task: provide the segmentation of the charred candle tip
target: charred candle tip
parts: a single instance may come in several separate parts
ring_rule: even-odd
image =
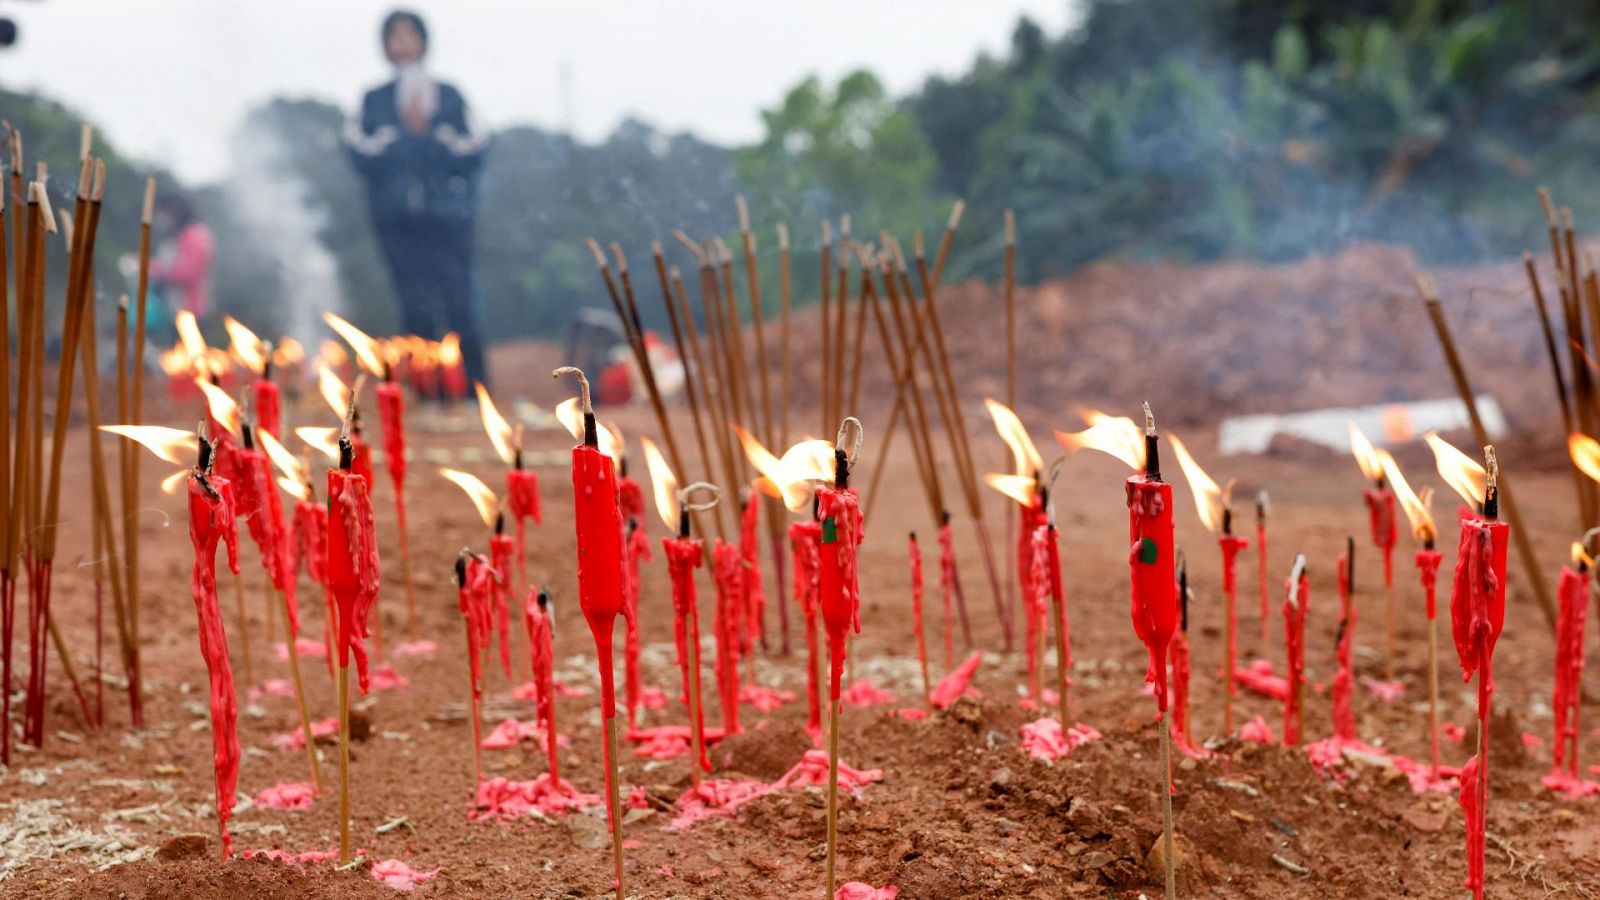
[[[1268,493],[1266,489],[1260,489],[1256,495],[1255,502],[1256,513],[1258,519],[1265,520],[1270,510],[1270,501]]]
[[[1499,468],[1496,449],[1493,445],[1486,445],[1483,449],[1485,464],[1485,491],[1482,511],[1484,516],[1492,520],[1498,518],[1498,490]]]
[[[536,601],[541,610],[546,610],[552,602],[552,596],[550,592],[547,588],[541,588],[537,590]]]
[[[458,586],[465,586],[466,582],[466,571],[469,560],[471,556],[471,551],[464,547],[458,554],[454,562],[453,566],[455,581]]]

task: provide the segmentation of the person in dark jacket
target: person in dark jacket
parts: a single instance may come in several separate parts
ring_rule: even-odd
[[[355,167],[366,181],[369,207],[376,233],[393,279],[403,330],[436,341],[452,330],[458,334],[468,378],[488,383],[473,272],[474,238],[479,178],[489,141],[486,134],[474,127],[466,102],[456,87],[434,79],[423,66],[429,36],[422,18],[414,12],[398,10],[385,17],[381,30],[383,50],[395,68],[396,78],[365,93],[358,121],[348,123],[345,140]]]

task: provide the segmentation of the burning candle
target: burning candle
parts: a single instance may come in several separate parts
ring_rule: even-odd
[[[482,784],[481,745],[482,660],[492,638],[496,573],[493,564],[481,555],[463,549],[455,561],[455,579],[458,591],[458,607],[463,617],[468,663],[469,705],[475,772],[473,795],[475,799]]]
[[[760,566],[760,555],[757,535],[758,517],[760,507],[759,496],[753,490],[746,495],[741,513],[739,547],[741,562],[741,594],[743,609],[741,618],[743,650],[751,664],[751,676],[754,681],[754,649],[757,641],[764,642],[764,613],[765,599]]]
[[[498,498],[482,480],[467,472],[441,467],[439,475],[461,488],[471,501],[480,518],[490,530],[490,553],[485,561],[487,577],[473,580],[472,585],[481,590],[481,596],[473,595],[474,602],[482,603],[482,610],[474,608],[470,616],[464,606],[462,612],[467,615],[470,623],[477,623],[477,616],[482,615],[481,632],[469,633],[469,643],[477,654],[485,655],[490,651],[494,635],[498,631],[500,654],[507,679],[512,677],[509,643],[512,540],[504,534],[504,516],[500,513]],[[475,668],[473,678],[480,686],[474,690],[481,692],[481,673]],[[469,561],[467,574],[478,574]]]
[[[1309,610],[1309,577],[1306,573],[1306,562],[1304,554],[1298,554],[1286,584],[1283,614],[1285,622],[1286,662],[1288,686],[1286,695],[1283,740],[1284,746],[1296,746],[1300,744],[1303,726],[1303,706],[1302,701],[1305,659],[1305,626]]]
[[[499,412],[486,388],[479,382],[475,387],[484,428],[498,456],[508,466],[505,511],[510,514],[515,528],[515,556],[517,568],[517,588],[524,593],[529,587],[526,566],[525,535],[526,521],[530,518],[537,524],[542,522],[537,475],[531,470],[524,468],[521,426],[513,427]]]
[[[723,717],[724,733],[731,735],[741,731],[738,713],[739,695],[739,665],[743,632],[742,621],[744,610],[743,592],[744,588],[743,557],[738,546],[719,539],[714,542],[712,557],[713,578],[716,590],[716,600],[714,625],[717,653],[715,669]]]
[[[226,826],[234,807],[241,750],[237,735],[236,693],[217,592],[215,556],[220,545],[226,545],[229,570],[238,573],[238,536],[232,484],[214,471],[214,444],[204,436],[204,425],[197,434],[156,426],[107,425],[101,430],[136,441],[167,462],[178,464],[193,446],[197,462],[187,473],[187,502],[190,520],[189,531],[194,550],[190,591],[196,608],[201,653],[208,670],[218,828],[221,856],[225,859],[231,854],[231,837]],[[168,478],[166,485],[176,490],[177,481]]]
[[[1224,712],[1224,733],[1233,734],[1232,699],[1237,691],[1236,671],[1237,665],[1237,596],[1236,561],[1238,554],[1249,546],[1248,540],[1234,535],[1231,502],[1232,482],[1220,488],[1197,463],[1177,435],[1173,434],[1168,437],[1193,494],[1200,519],[1207,530],[1217,535],[1222,562],[1222,579],[1225,604]]]
[[[252,390],[258,430],[271,434],[275,437],[282,436],[281,399],[278,385],[272,380],[273,352],[272,345],[258,338],[255,333],[231,316],[224,316],[224,324],[230,338],[230,352],[241,365],[254,376]]]
[[[713,508],[718,501],[720,492],[714,485],[698,481],[679,490],[676,478],[658,447],[646,437],[641,441],[652,484],[656,509],[663,523],[674,530],[662,538],[672,593],[675,644],[691,738],[690,780],[698,787],[702,771],[710,772],[710,762],[705,751],[703,707],[700,686],[700,633],[694,571],[704,563],[703,543],[690,535],[691,512]],[[699,505],[688,501],[692,493],[702,489],[712,492],[712,499]]]
[[[338,609],[340,757],[340,855],[343,864],[350,861],[348,778],[349,748],[349,664],[352,653],[355,657],[359,688],[364,695],[368,688],[367,656],[364,642],[368,632],[368,619],[379,590],[380,569],[370,496],[366,479],[353,471],[354,447],[348,436],[357,410],[353,397],[346,413],[344,429],[340,436],[338,466],[327,471],[327,493],[329,506],[328,553],[328,581]]]
[[[1462,521],[1457,561],[1452,586],[1451,611],[1454,642],[1466,681],[1478,675],[1478,752],[1462,770],[1460,800],[1467,819],[1468,874],[1465,885],[1478,899],[1483,896],[1484,839],[1486,824],[1490,701],[1494,687],[1492,664],[1493,651],[1504,624],[1509,525],[1498,520],[1498,470],[1494,448],[1486,445],[1481,512]],[[1471,503],[1475,495],[1463,493],[1463,499]]]
[[[952,527],[949,515],[947,511],[941,522],[938,534],[938,541],[940,548],[940,578],[943,636],[944,666],[947,671],[953,667],[954,621],[953,600],[958,584],[956,577],[956,561]]]
[[[1410,524],[1413,537],[1421,546],[1415,553],[1414,561],[1425,597],[1425,605],[1429,626],[1428,659],[1429,715],[1431,774],[1436,781],[1439,777],[1440,763],[1440,736],[1438,676],[1438,633],[1436,610],[1436,593],[1437,575],[1443,555],[1435,550],[1436,530],[1430,507],[1432,491],[1425,486],[1419,493],[1413,491],[1391,455],[1382,450],[1378,451],[1386,480],[1395,494]]]
[[[536,692],[537,718],[545,732],[549,774],[551,782],[559,786],[558,741],[555,713],[553,667],[553,619],[550,609],[550,593],[541,587],[526,603],[525,620],[529,638],[531,674]]]
[[[580,382],[583,441],[572,450],[572,457],[579,592],[579,604],[595,640],[599,666],[609,820],[612,835],[617,900],[625,896],[616,752],[614,679],[612,656],[612,641],[615,619],[623,609],[622,582],[623,575],[622,526],[613,459],[601,451],[587,380],[576,367],[564,367],[553,370],[553,376],[574,375]]]
[[[1186,560],[1180,551],[1177,556],[1176,565],[1180,611],[1180,624],[1170,646],[1173,690],[1171,735],[1185,748],[1192,747],[1188,702],[1191,669],[1188,638],[1188,612],[1190,596]]]
[[[1559,612],[1557,623],[1555,675],[1552,706],[1554,712],[1553,765],[1551,777],[1576,782],[1580,777],[1579,753],[1581,732],[1580,725],[1582,672],[1584,667],[1584,629],[1591,577],[1589,571],[1591,562],[1582,542],[1573,542],[1571,564],[1563,565],[1558,586]]]
[[[1267,643],[1269,619],[1268,554],[1266,525],[1269,502],[1267,490],[1263,489],[1258,491],[1255,503],[1256,515],[1256,531],[1259,591],[1260,595],[1260,640],[1263,645]]]
[[[1367,507],[1373,545],[1381,550],[1383,561],[1383,579],[1386,595],[1386,680],[1393,682],[1395,678],[1396,608],[1393,581],[1393,552],[1397,539],[1396,498],[1387,481],[1380,456],[1359,428],[1352,422],[1349,426],[1352,452],[1363,474],[1371,483],[1371,487],[1362,492]]]
[[[833,482],[817,487],[819,510],[822,519],[819,564],[819,602],[830,646],[829,774],[827,848],[827,897],[834,895],[837,834],[838,727],[842,675],[845,663],[847,630],[852,629],[859,633],[859,587],[857,565],[857,547],[864,539],[863,523],[857,495],[849,485],[850,466],[858,455],[864,435],[858,420],[849,416],[841,427],[836,443]],[[853,424],[856,435],[853,452],[847,454],[843,448],[844,440]]]
[[[1136,470],[1125,482],[1125,495],[1129,514],[1131,615],[1136,635],[1145,643],[1149,659],[1146,680],[1153,685],[1160,717],[1160,779],[1166,860],[1166,895],[1170,900],[1176,892],[1169,744],[1171,723],[1168,699],[1167,662],[1170,644],[1179,619],[1174,561],[1174,529],[1171,485],[1162,480],[1159,463],[1158,439],[1153,413],[1147,401],[1144,405],[1145,425],[1143,432],[1129,419],[1092,411],[1085,414],[1088,429],[1072,434],[1056,431],[1057,440],[1069,451],[1086,448],[1104,451]]]
[[[1020,419],[1010,408],[990,398],[985,398],[985,403],[1001,439],[1011,452],[1013,459],[1013,474],[986,474],[985,481],[991,487],[1018,503],[1020,520],[1016,550],[1016,570],[1022,603],[1026,616],[1026,651],[1030,695],[1036,703],[1041,700],[1041,643],[1046,632],[1041,594],[1032,577],[1034,566],[1034,532],[1046,522],[1044,491],[1039,481],[1043,468],[1042,459]]]
[[[627,459],[619,433],[614,425],[609,427],[618,437],[617,446],[618,494],[619,506],[624,522],[623,546],[624,560],[624,685],[625,703],[630,731],[636,727],[642,689],[639,667],[640,642],[638,626],[638,605],[642,587],[639,575],[641,561],[650,559],[649,541],[640,524],[644,511],[644,499],[641,485],[628,475]]]
[[[388,355],[383,345],[342,318],[330,312],[324,312],[323,318],[352,348],[363,371],[380,380],[376,387],[386,464],[394,491],[402,574],[406,597],[410,640],[414,642],[420,638],[411,567],[405,499],[406,445],[404,422],[405,403],[403,387],[395,380],[394,366],[398,359]]]

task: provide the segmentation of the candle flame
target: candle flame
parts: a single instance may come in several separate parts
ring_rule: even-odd
[[[230,337],[230,352],[244,367],[259,375],[264,371],[267,362],[266,345],[253,331],[231,316],[224,316],[224,325]]]
[[[361,369],[374,377],[383,378],[386,374],[387,368],[379,342],[333,312],[324,312],[323,317],[326,323],[347,342],[355,354]]]
[[[308,500],[312,497],[310,485],[303,481],[285,475],[278,478],[277,483],[283,490],[299,500]]]
[[[132,440],[144,447],[161,459],[171,464],[184,465],[185,458],[192,458],[198,453],[198,439],[194,432],[159,426],[147,426],[114,424],[101,426],[102,431]]]
[[[496,495],[483,481],[473,474],[449,468],[439,468],[439,474],[462,489],[471,500],[485,524],[491,528],[495,526],[498,513],[498,501]]]
[[[160,489],[164,494],[176,495],[192,474],[190,470],[184,469],[172,473],[164,478],[160,484]]]
[[[1413,491],[1391,454],[1379,449],[1376,454],[1381,466],[1381,473],[1398,500],[1410,524],[1414,538],[1425,544],[1431,543],[1437,535],[1435,524],[1430,510],[1432,490],[1424,486],[1420,493]]]
[[[435,355],[437,361],[442,367],[451,368],[461,364],[462,358],[459,334],[450,331],[437,345]]]
[[[1037,492],[1037,481],[1032,476],[989,473],[984,476],[985,483],[995,490],[1025,507],[1032,505]]]
[[[1377,450],[1353,421],[1348,423],[1351,451],[1365,478],[1376,483],[1384,477],[1382,461]]]
[[[350,390],[335,372],[329,366],[320,366],[318,372],[318,385],[320,394],[336,415],[342,420],[346,413],[352,398]]]
[[[188,310],[180,310],[175,317],[175,326],[180,342],[192,365],[206,360],[208,355],[208,347],[200,331],[194,314]]]
[[[274,466],[285,476],[300,482],[306,481],[309,476],[299,459],[269,432],[259,430],[255,436]]]
[[[298,438],[309,446],[325,455],[332,462],[337,463],[339,456],[338,440],[339,436],[339,429],[332,427],[322,427],[302,426],[295,429],[295,433]]]
[[[678,526],[679,508],[677,499],[678,481],[658,447],[647,437],[641,437],[641,442],[647,467],[651,480],[655,503],[659,515],[666,527],[675,533]]]
[[[515,429],[503,416],[496,407],[486,387],[480,382],[475,382],[475,389],[479,405],[480,415],[486,432],[497,454],[504,463],[510,465],[515,462],[517,451]]]
[[[159,364],[163,372],[171,377],[178,377],[190,372],[193,364],[192,358],[179,340],[171,349],[160,353],[159,358]]]
[[[1574,566],[1580,565],[1591,568],[1594,564],[1594,559],[1586,551],[1581,541],[1574,541],[1571,545],[1571,561]]]
[[[578,440],[583,440],[583,414],[580,407],[580,399],[572,396],[555,407],[554,414],[558,421]],[[597,437],[600,451],[611,458],[615,462],[620,459],[623,451],[620,431],[616,430],[615,425],[597,423]]]
[[[1042,459],[1023,424],[1013,410],[991,398],[985,398],[984,402],[993,420],[998,433],[1012,453],[1015,475],[1035,477],[1044,470]]]
[[[226,391],[204,378],[196,378],[195,382],[205,397],[210,414],[213,420],[220,425],[230,434],[236,437],[240,436],[242,416],[238,405]]]
[[[735,423],[733,427],[749,462],[762,476],[755,481],[755,487],[767,495],[781,500],[789,511],[801,511],[811,494],[812,482],[830,482],[834,476],[834,445],[828,442],[815,439],[803,440],[786,450],[782,457],[776,457],[752,435]]]
[[[1430,431],[1424,437],[1434,453],[1437,471],[1443,480],[1470,506],[1475,508],[1483,502],[1487,480],[1486,472],[1479,463],[1439,437],[1437,433]]]
[[[1055,431],[1058,442],[1069,452],[1084,449],[1098,450],[1120,460],[1136,471],[1142,471],[1145,466],[1145,437],[1143,429],[1130,418],[1113,416],[1097,410],[1086,410],[1081,415],[1089,427],[1084,431],[1073,433]]]
[[[1584,475],[1593,480],[1600,481],[1600,441],[1580,433],[1572,433],[1568,439],[1569,454],[1575,465]]]
[[[292,337],[282,337],[274,347],[271,359],[273,366],[281,370],[286,370],[298,365],[305,360],[305,350],[302,344]]]
[[[332,340],[324,340],[319,347],[319,357],[329,368],[340,368],[348,363],[349,355],[342,345]]]
[[[1205,528],[1213,534],[1219,531],[1226,501],[1224,491],[1199,465],[1176,434],[1169,432],[1167,437],[1194,498],[1200,520]]]

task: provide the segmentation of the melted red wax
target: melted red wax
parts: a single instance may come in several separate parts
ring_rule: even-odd
[[[694,571],[704,563],[703,543],[695,539],[663,537],[663,545],[667,560],[674,613],[674,633],[677,659],[682,683],[682,694],[686,707],[686,717],[694,718],[692,724],[703,735],[705,730],[703,701],[698,691],[698,680],[691,680],[689,646],[699,647],[700,636]],[[702,752],[700,764],[706,771],[710,771],[709,758]],[[695,692],[691,703],[691,691]]]
[[[1553,760],[1553,774],[1559,774],[1570,758],[1568,775],[1575,779],[1578,775],[1579,714],[1581,701],[1581,681],[1584,664],[1584,631],[1590,578],[1587,572],[1580,572],[1563,565],[1558,589],[1559,613],[1557,621],[1555,674],[1552,706],[1554,713]]]
[[[1357,614],[1351,599],[1351,589],[1347,556],[1341,553],[1336,563],[1336,579],[1342,614],[1336,653],[1338,669],[1331,688],[1335,737],[1352,742],[1356,737],[1356,726],[1352,703],[1352,696],[1354,689],[1354,666],[1353,659],[1354,637]]]
[[[641,705],[644,709],[654,711],[664,709],[668,704],[667,694],[662,688],[652,685],[644,685],[641,690]]]
[[[360,689],[365,694],[368,686],[367,656],[364,641],[368,634],[368,619],[376,601],[379,588],[379,558],[368,482],[355,473],[331,468],[328,472],[328,494],[330,506],[328,552],[329,587],[338,606],[338,642],[340,668],[347,667],[352,653],[355,658]]]
[[[819,513],[823,521],[819,560],[819,600],[830,648],[830,698],[836,702],[840,697],[846,652],[845,638],[847,630],[853,629],[859,634],[859,585],[857,567],[857,548],[864,538],[862,515],[854,488],[841,489],[825,485],[818,488]]]
[[[642,582],[640,574],[640,562],[653,560],[647,536],[642,527],[631,527],[625,547],[626,557],[625,659],[625,695],[629,726],[636,725],[642,690],[639,665],[641,645],[638,624]]]
[[[982,653],[974,652],[965,659],[960,666],[950,672],[936,685],[931,693],[930,701],[935,708],[942,709],[948,708],[957,699],[967,693],[982,661]]]
[[[197,476],[189,479],[190,536],[195,552],[191,589],[199,622],[200,650],[208,669],[217,809],[224,857],[231,853],[231,838],[226,827],[234,806],[241,751],[237,735],[236,693],[228,652],[227,641],[217,597],[215,558],[219,543],[226,544],[229,570],[238,573],[237,550],[238,538],[232,488],[226,479],[213,475],[206,478],[214,493],[208,493]]]
[[[893,691],[878,688],[869,679],[861,678],[839,694],[839,699],[846,704],[863,708],[876,705],[889,704],[895,702],[897,698]]]
[[[553,777],[559,778],[558,747],[558,735],[555,718],[555,694],[553,674],[552,622],[547,612],[538,605],[536,592],[531,592],[525,606],[525,620],[530,642],[530,659],[538,723],[545,734],[548,770]]]
[[[1373,696],[1385,703],[1393,702],[1403,697],[1406,689],[1404,682],[1398,680],[1394,681],[1384,681],[1376,679],[1368,678],[1362,681]]]
[[[284,679],[268,679],[249,689],[249,697],[251,702],[256,702],[265,697],[270,696],[293,698],[295,694],[291,683]]]
[[[490,549],[491,564],[497,577],[491,580],[490,593],[493,603],[493,612],[503,670],[508,680],[512,679],[510,643],[511,629],[511,597],[513,588],[512,575],[512,559],[514,552],[514,543],[511,537],[501,534],[491,536]]]
[[[739,548],[743,563],[743,614],[741,621],[744,651],[749,652],[763,636],[765,597],[759,561],[759,546],[757,534],[758,515],[761,504],[758,495],[752,493],[746,500],[741,516]]]
[[[1053,760],[1063,758],[1082,745],[1101,738],[1102,734],[1090,726],[1078,723],[1063,732],[1060,722],[1054,718],[1042,718],[1021,726],[1021,747],[1036,759]]]
[[[1019,506],[1020,524],[1017,540],[1015,565],[1022,607],[1025,614],[1026,654],[1029,696],[1037,700],[1040,693],[1040,644],[1044,630],[1044,609],[1041,588],[1047,589],[1047,585],[1041,585],[1034,539],[1034,531],[1047,523],[1047,519],[1042,506],[1042,498],[1035,493],[1028,504]]]
[[[790,524],[789,532],[793,557],[794,579],[793,594],[797,599],[804,616],[807,651],[807,688],[808,710],[806,729],[815,739],[820,735],[821,700],[818,665],[819,645],[818,624],[819,618],[818,575],[821,523],[815,520],[807,520]]]
[[[1159,711],[1165,712],[1168,705],[1166,664],[1168,645],[1177,626],[1178,612],[1174,571],[1174,529],[1171,485],[1141,473],[1126,479],[1126,494],[1130,525],[1131,614],[1136,634],[1146,645],[1149,657],[1146,681],[1154,686]]]
[[[1226,652],[1227,660],[1224,671],[1229,673],[1236,667],[1237,653],[1237,595],[1236,560],[1239,553],[1250,546],[1248,539],[1230,534],[1223,534],[1217,539],[1221,553],[1223,584],[1225,601]],[[1225,688],[1229,695],[1237,695],[1237,686],[1234,678],[1226,678]]]
[[[395,653],[400,656],[430,659],[437,651],[437,643],[430,640],[420,640],[418,641],[402,643],[395,648]]]
[[[952,529],[947,521],[939,528],[938,539],[940,547],[940,581],[942,609],[944,664],[947,669],[954,664],[954,625],[953,602],[956,567]]]
[[[1436,616],[1436,596],[1437,574],[1444,554],[1430,548],[1417,551],[1414,560],[1419,573],[1419,579],[1425,594],[1427,615],[1430,620]]]
[[[1300,726],[1305,659],[1305,626],[1309,610],[1309,577],[1302,574],[1298,581],[1290,580],[1286,582],[1283,609],[1285,632],[1288,681],[1284,714],[1285,718],[1283,742],[1286,746],[1298,745],[1301,739]]]
[[[848,882],[836,888],[834,900],[896,900],[898,893],[898,888],[893,885],[888,885],[882,888],[875,888],[870,885],[859,882]]]
[[[469,650],[468,657],[472,697],[474,703],[481,702],[483,678],[482,660],[492,638],[494,623],[495,572],[492,566],[474,554],[467,558],[464,578],[458,586],[458,609],[463,617]]]
[[[277,384],[265,378],[261,378],[254,383],[256,426],[259,430],[272,434],[276,438],[282,438],[281,424],[282,420],[281,395]]]
[[[1504,523],[1475,516],[1462,520],[1451,598],[1452,632],[1465,680],[1478,675],[1478,713],[1480,734],[1487,734],[1489,709],[1493,690],[1492,655],[1504,621],[1508,526]],[[1463,768],[1460,802],[1466,815],[1468,874],[1466,885],[1480,899],[1483,891],[1484,847],[1488,770],[1485,745]]]
[[[1235,679],[1244,689],[1281,702],[1287,700],[1288,690],[1288,682],[1282,677],[1275,674],[1273,661],[1259,658],[1251,661],[1245,666],[1236,668]]]
[[[273,736],[271,740],[274,746],[281,750],[289,751],[305,749],[305,736],[302,728],[297,727],[293,730]],[[311,723],[313,740],[319,740],[332,737],[338,733],[338,719],[334,717],[329,717]]]
[[[397,672],[391,664],[381,664],[373,671],[370,686],[373,691],[381,691],[402,690],[409,685],[409,680]]]
[[[1261,716],[1257,716],[1242,725],[1239,731],[1240,740],[1251,742],[1269,744],[1276,742],[1276,737],[1270,725]]]
[[[826,785],[828,781],[829,761],[828,754],[820,750],[807,750],[797,764],[772,785],[773,789],[819,785]],[[840,761],[838,765],[838,780],[841,787],[853,791],[861,791],[871,783],[882,780],[883,774],[879,769],[861,770],[855,769]]]
[[[1028,538],[1029,566],[1027,613],[1030,620],[1029,652],[1032,658],[1030,665],[1030,695],[1036,699],[1041,698],[1044,643],[1049,636],[1048,616],[1052,593],[1049,553],[1051,530],[1042,511],[1036,518],[1037,524]]]
[[[660,760],[674,759],[690,752],[692,736],[688,727],[681,725],[666,725],[630,730],[627,735],[628,741],[637,744],[633,752],[638,757]],[[710,771],[709,759],[704,750],[723,739],[725,734],[722,729],[715,726],[704,728],[702,734],[702,764],[705,771]]]
[[[273,480],[270,462],[262,451],[237,449],[235,468],[241,480],[236,487],[242,496],[248,495],[248,502],[241,504],[253,511],[246,519],[249,533],[261,552],[262,564],[274,588],[282,593],[288,609],[291,636],[298,635],[299,625],[296,595],[295,561],[290,549],[290,538],[278,490]]]
[[[405,403],[403,389],[398,383],[386,381],[377,385],[376,390],[381,421],[382,441],[385,454],[385,464],[396,490],[397,504],[403,493],[402,489],[406,473],[406,446],[404,428]]]
[[[327,653],[325,646],[307,638],[297,638],[295,642],[295,650],[297,654],[303,657],[307,656],[321,658]],[[275,642],[273,648],[275,659],[280,662],[286,662],[289,657],[289,649],[286,642]]]
[[[313,806],[316,792],[309,782],[283,782],[258,792],[253,799],[254,805],[258,807],[291,810],[309,809]]]
[[[1270,615],[1267,532],[1264,518],[1258,520],[1256,531],[1259,591],[1260,595],[1260,635],[1263,645],[1267,640]]]
[[[1442,736],[1453,743],[1459,743],[1464,740],[1465,734],[1465,729],[1461,726],[1452,722],[1445,722],[1441,724]]]
[[[746,684],[741,686],[739,696],[741,702],[749,704],[761,712],[771,712],[795,700],[794,692],[772,688],[767,686]]]
[[[719,538],[713,547],[713,577],[716,589],[716,613],[714,623],[717,653],[715,671],[725,730],[729,733],[738,733],[740,729],[738,714],[739,669],[742,628],[744,579],[743,572],[743,559],[738,547]]]
[[[1065,599],[1059,552],[1057,528],[1047,522],[1046,527],[1035,532],[1036,555],[1042,552],[1046,561],[1051,602],[1059,612],[1060,643],[1064,658],[1058,661],[1059,665],[1070,671],[1072,664],[1070,625]]]
[[[508,718],[499,723],[492,731],[479,742],[480,746],[485,749],[505,749],[513,747],[525,740],[538,744],[546,742],[546,732],[542,725],[524,723],[515,718]],[[558,736],[557,741],[558,745],[563,747],[570,746],[570,741],[564,736]]]
[[[520,818],[536,811],[545,815],[563,814],[572,810],[599,806],[603,804],[602,796],[580,792],[570,783],[543,772],[534,779],[527,781],[512,781],[500,776],[481,781],[478,786],[475,809],[471,818]]]
[[[295,554],[293,569],[297,572],[303,569],[314,584],[324,584],[326,579],[328,515],[326,507],[311,500],[299,500],[296,504],[292,522],[293,527]]]
[[[672,820],[669,827],[675,829],[684,829],[699,821],[714,817],[731,817],[744,805],[770,792],[772,788],[762,782],[743,779],[707,779],[683,793],[678,800],[679,812]]]
[[[373,878],[388,887],[403,891],[409,891],[433,879],[440,870],[418,871],[399,859],[389,859],[374,863],[370,871]]]

